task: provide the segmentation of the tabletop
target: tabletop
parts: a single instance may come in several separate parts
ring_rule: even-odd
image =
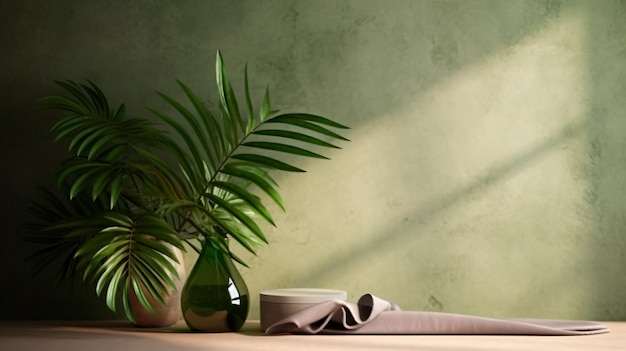
[[[258,321],[247,321],[241,331],[234,333],[203,333],[191,332],[182,321],[169,328],[138,328],[125,321],[0,321],[0,349],[9,351],[34,350],[94,351],[143,350],[153,351],[170,350],[182,351],[189,350],[244,350],[248,351],[263,350],[279,351],[284,350],[473,350],[548,350],[552,351],[565,350],[626,350],[626,322],[604,322],[611,332],[606,334],[578,336],[529,336],[475,335],[266,335],[261,332]]]

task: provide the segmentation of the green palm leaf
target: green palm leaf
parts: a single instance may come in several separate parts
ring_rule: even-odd
[[[237,141],[239,133],[236,131],[239,126],[241,134],[245,132],[245,127],[242,120],[237,100],[228,77],[221,53],[220,53],[218,49],[216,63],[216,68],[217,86],[219,94],[221,108],[227,118],[225,120],[229,122],[232,127],[231,131],[233,143]]]
[[[350,141],[348,139],[330,130],[310,121],[310,115],[302,114],[284,114],[286,115],[281,115],[268,119],[265,123],[281,123],[291,125],[295,127],[299,127],[308,130],[321,134],[325,135],[329,137],[346,141]]]
[[[259,167],[267,168],[285,171],[292,172],[306,172],[298,167],[293,166],[277,159],[257,154],[242,153],[232,155],[231,158],[246,161],[255,164]]]
[[[267,150],[277,151],[306,157],[310,157],[324,159],[328,159],[328,157],[319,154],[302,148],[280,143],[275,142],[256,141],[246,142],[240,145],[245,146]]]
[[[248,113],[247,115],[248,117],[245,133],[250,133],[255,126],[255,122],[253,113],[254,109],[250,95],[248,74],[247,63],[244,70],[244,89],[245,93],[246,105]]]
[[[242,163],[230,162],[224,166],[221,172],[247,181],[251,184],[255,185],[271,198],[283,211],[285,210],[284,203],[280,194],[278,191],[274,181],[269,176],[266,171],[264,171],[252,166],[248,163],[240,162]]]
[[[262,129],[254,132],[254,134],[259,135],[271,136],[284,138],[293,140],[294,141],[302,142],[320,146],[325,147],[339,149],[339,147],[329,143],[321,139],[305,134],[287,130],[267,129]]]
[[[255,212],[259,214],[271,224],[275,226],[274,221],[270,213],[267,209],[262,203],[259,198],[253,195],[246,189],[231,182],[225,182],[217,181],[212,183],[215,187],[223,189],[229,192],[234,195],[237,199],[241,199],[252,208]]]
[[[56,84],[62,87],[72,95],[79,106],[79,109],[75,110],[77,112],[82,112],[86,114],[96,113],[96,109],[95,107],[96,103],[92,100],[88,91],[90,89],[86,89],[81,85],[71,81],[55,81]]]
[[[149,302],[143,291],[137,288],[142,285],[146,287],[148,295],[158,301],[162,301],[161,296],[167,293],[168,288],[175,289],[175,285],[171,277],[177,277],[177,272],[171,261],[177,262],[176,256],[164,242],[182,250],[184,249],[176,234],[164,220],[155,214],[145,213],[132,217],[122,213],[111,212],[104,217],[109,221],[109,225],[101,229],[98,233],[81,245],[76,254],[79,263],[84,266],[84,280],[96,282],[96,291],[99,296],[106,291],[106,305],[115,312],[117,307],[116,302],[117,298],[124,290],[121,285],[130,282],[133,286],[133,290],[142,304],[149,310],[155,308]],[[133,314],[124,302],[124,309],[128,319],[133,320]],[[122,296],[123,300],[129,296]],[[152,267],[147,270],[146,266]]]

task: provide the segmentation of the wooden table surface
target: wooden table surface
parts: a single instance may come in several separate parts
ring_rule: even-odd
[[[284,350],[296,351],[309,350],[497,350],[548,350],[552,351],[565,350],[571,351],[626,350],[626,322],[605,322],[611,332],[606,334],[583,336],[494,336],[460,335],[456,336],[430,335],[284,335],[268,336],[261,333],[258,321],[248,321],[239,333],[198,333],[190,332],[182,321],[173,327],[152,329],[136,328],[127,322],[109,321],[0,321],[0,350],[5,351],[37,350],[92,351],[144,350],[151,351],[172,350],[176,351],[195,350],[244,350],[248,351],[261,350],[279,351]]]

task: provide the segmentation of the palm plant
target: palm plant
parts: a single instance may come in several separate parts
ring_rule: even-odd
[[[187,105],[163,93],[158,93],[176,115],[150,108],[156,119],[128,117],[123,104],[112,109],[103,92],[94,83],[56,82],[69,94],[47,96],[40,100],[40,107],[64,110],[68,114],[51,128],[56,141],[68,139],[71,155],[57,176],[65,197],[60,199],[46,191],[46,202],[33,206],[33,213],[41,220],[33,227],[39,234],[37,238],[46,245],[37,255],[41,268],[65,251],[63,278],[70,279],[78,271],[84,280],[95,283],[98,295],[106,291],[106,303],[111,310],[116,310],[116,299],[121,298],[125,313],[132,322],[133,318],[128,299],[132,289],[145,307],[151,309],[148,297],[161,301],[160,296],[174,285],[169,277],[176,273],[170,261],[176,258],[163,241],[181,249],[183,240],[198,252],[205,243],[217,246],[238,262],[245,265],[221,239],[232,238],[252,253],[268,242],[258,222],[275,223],[262,198],[268,198],[284,210],[284,204],[275,181],[270,173],[274,171],[305,172],[289,161],[298,157],[327,158],[313,150],[317,148],[339,148],[331,140],[349,140],[332,130],[348,128],[323,116],[301,113],[281,113],[271,108],[269,90],[266,89],[260,108],[255,110],[250,96],[247,68],[244,77],[246,114],[242,113],[229,79],[219,50],[215,61],[218,98],[217,111],[211,111],[192,89],[178,81],[187,101]],[[165,161],[174,158],[176,165]]]

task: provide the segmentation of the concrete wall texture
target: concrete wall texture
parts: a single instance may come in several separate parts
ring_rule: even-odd
[[[54,79],[94,80],[117,102],[125,101],[133,114],[147,114],[145,106],[163,107],[155,89],[180,97],[175,78],[215,98],[213,67],[216,49],[221,49],[236,88],[242,88],[242,70],[247,61],[256,101],[269,83],[275,107],[327,115],[352,127],[342,150],[330,154],[332,161],[302,162],[306,175],[277,175],[288,212],[276,212],[277,228],[266,228],[270,244],[253,257],[244,254],[251,268],[241,268],[254,298],[250,318],[258,318],[258,291],[284,287],[319,287],[345,289],[353,300],[367,291],[396,302],[406,310],[430,310],[500,317],[572,318],[606,320],[626,319],[626,1],[602,0],[576,1],[542,0],[478,1],[361,0],[171,1],[7,1],[0,2],[0,96],[3,126],[0,131],[3,242],[0,246],[0,318],[115,318],[89,290],[54,287],[50,276],[32,277],[24,259],[33,249],[21,241],[20,223],[27,218],[24,209],[39,184],[49,184],[57,163],[65,154],[63,145],[53,145],[47,131],[53,123],[49,114],[33,110],[37,98],[56,91]]]

